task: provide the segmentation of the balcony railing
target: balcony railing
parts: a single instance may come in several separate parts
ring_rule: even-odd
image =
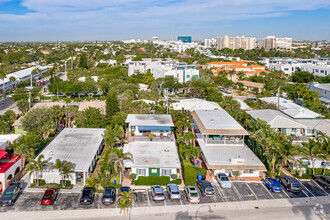
[[[244,143],[243,140],[218,140],[208,139],[207,142],[207,144],[216,144],[231,145],[242,145]]]
[[[150,142],[150,138],[147,136],[139,136],[135,135],[134,137],[130,137],[130,142]],[[170,142],[174,141],[174,137],[173,135],[170,137],[158,137],[160,136],[153,137],[152,141],[155,142]]]

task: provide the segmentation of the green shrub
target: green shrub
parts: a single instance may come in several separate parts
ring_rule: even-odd
[[[237,177],[240,176],[240,171],[234,171],[232,172],[233,176]]]
[[[171,174],[171,178],[174,180],[178,179],[177,178],[177,174]]]
[[[315,168],[315,175],[323,175],[323,168]],[[312,176],[313,173],[312,168],[307,168],[307,174],[311,174]],[[330,170],[327,169],[325,173],[325,175],[330,175]]]
[[[298,174],[294,174],[293,176],[299,179],[313,179],[313,175],[311,174],[302,174],[302,176],[301,178]]]
[[[183,166],[184,179],[185,185],[194,185],[192,186],[196,185],[197,177],[197,175],[195,167],[188,161],[190,163],[187,163],[187,161],[184,161]]]
[[[40,186],[47,184],[46,183],[44,179],[39,179],[39,187]],[[37,182],[38,181],[36,178],[35,180],[34,178],[33,183],[36,187],[38,185]]]
[[[199,174],[203,176],[206,176],[207,174],[207,170],[204,168],[202,168],[194,166],[196,171],[197,175]]]
[[[63,186],[62,182],[64,181],[64,187],[65,186],[70,186],[71,185],[71,181],[69,180],[64,180],[62,181],[61,179],[60,181],[60,185]]]
[[[129,175],[129,177],[133,182],[135,180],[137,175],[134,173],[133,173]]]
[[[173,181],[171,181],[169,176],[139,176],[137,180],[134,181],[134,185],[162,185],[164,186],[170,183],[181,184],[182,180],[181,179],[177,179]]]

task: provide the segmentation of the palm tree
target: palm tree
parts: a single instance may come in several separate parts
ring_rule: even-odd
[[[64,160],[63,163],[60,159],[56,159],[56,160],[55,164],[50,167],[50,169],[58,169],[59,171],[59,173],[62,177],[62,187],[65,187],[64,180],[64,178],[68,178],[71,176],[68,174],[73,173],[74,173],[74,167],[72,163]]]
[[[192,126],[191,124],[192,120],[191,117],[184,114],[181,114],[181,117],[176,121],[175,125],[177,129],[178,133],[183,134],[185,131],[185,133],[189,131],[189,129],[192,130]]]
[[[312,165],[312,167],[313,175],[315,175],[315,168],[314,166],[315,158],[318,158],[322,156],[322,150],[318,142],[318,141],[315,140],[311,138],[307,141],[309,142],[304,142],[301,148],[300,149],[300,154],[307,159],[311,161]]]
[[[35,158],[35,149],[34,149],[28,145],[22,144],[20,145],[14,147],[14,148],[16,152],[22,155],[22,162],[24,168],[25,165],[27,160],[33,158]]]
[[[9,80],[12,82],[12,91],[13,89],[14,83],[16,80],[17,79],[13,76],[10,76]]]
[[[327,165],[330,161],[330,146],[329,137],[324,134],[325,133],[319,132],[318,131],[317,140],[318,142],[321,147],[321,152],[322,150],[321,156],[320,158],[324,160],[324,166],[323,175],[325,175]]]
[[[107,146],[114,147],[118,145],[121,145],[124,141],[125,143],[125,134],[123,126],[117,125],[113,128],[110,126],[108,126],[104,132],[103,138],[104,136],[105,143]]]
[[[124,161],[127,160],[134,162],[133,161],[133,156],[132,154],[128,152],[126,153],[121,157],[117,152],[114,151],[110,153],[109,160],[108,162],[111,164],[113,164],[114,172],[120,175],[120,184],[122,181],[122,173],[124,172],[125,168]]]
[[[33,174],[34,178],[37,180],[37,184],[39,187],[39,176],[42,172],[45,169],[43,168],[48,168],[49,164],[47,160],[42,160],[44,159],[44,155],[41,154],[37,159],[38,160],[31,160],[27,167],[27,170],[30,171],[30,178]]]
[[[117,205],[119,205],[120,209],[120,214],[123,210],[124,212],[124,217],[126,220],[126,212],[128,215],[128,209],[132,207],[135,201],[136,197],[134,193],[134,191],[130,190],[132,191],[126,192],[124,191],[119,194]]]
[[[3,88],[2,90],[3,94],[3,100],[5,97],[5,83],[4,78],[5,80],[6,76],[5,72],[0,72],[0,79],[2,80]]]

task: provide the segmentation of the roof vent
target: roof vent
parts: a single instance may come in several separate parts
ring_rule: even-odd
[[[209,120],[212,122],[214,122],[214,119]]]

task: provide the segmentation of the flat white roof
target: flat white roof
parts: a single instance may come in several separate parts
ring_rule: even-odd
[[[161,114],[128,114],[127,118],[125,122],[125,123],[129,123],[134,126],[168,126],[173,127],[174,125],[172,121],[171,115]]]
[[[279,99],[279,103],[280,111],[281,111],[286,114],[293,118],[298,119],[308,119],[319,118],[323,116],[319,114],[306,108],[299,105],[290,100],[287,100],[283,98],[273,97],[264,97],[266,98],[261,98],[259,99],[268,103],[272,103],[277,105]]]
[[[55,164],[56,159],[65,160],[73,163],[75,171],[80,172],[87,172],[93,160],[97,154],[99,148],[103,141],[103,134],[105,129],[87,128],[65,128],[58,135],[40,154],[43,154],[50,164]]]
[[[243,159],[244,161],[245,162],[241,165],[249,165],[264,166],[264,165],[259,159],[251,150],[248,146],[244,145],[205,145],[204,141],[201,139],[197,140],[203,154],[209,165],[235,165],[232,163],[232,159]]]
[[[5,135],[0,135],[0,142],[5,142],[9,141],[10,142],[15,141],[21,137],[23,135],[19,134],[9,134]]]
[[[124,153],[129,152],[133,155],[134,162],[125,161],[125,167],[134,167],[157,168],[181,168],[178,153],[175,142],[156,142],[149,141],[151,142],[136,142],[125,144],[124,149]]]
[[[195,112],[203,124],[206,129],[241,129],[245,130],[244,129],[235,119],[224,110],[220,109],[221,110],[196,110]]]
[[[175,100],[179,102],[177,102],[170,104],[172,105],[174,110],[182,110],[182,108],[185,110],[191,111],[191,112],[195,110],[217,110],[222,109],[217,103],[208,101],[202,99],[192,98],[193,99],[189,99]]]

